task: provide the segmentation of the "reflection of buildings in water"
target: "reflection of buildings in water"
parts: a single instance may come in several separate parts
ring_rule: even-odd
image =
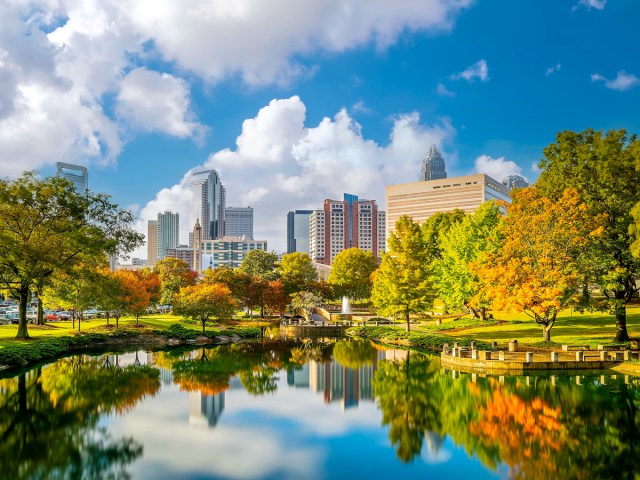
[[[225,404],[225,393],[223,392],[213,395],[207,394],[197,391],[189,393],[189,424],[192,425],[214,427],[217,423],[223,412]]]
[[[305,363],[301,369],[289,369],[287,372],[287,384],[296,388],[309,388],[310,368],[308,363]]]
[[[407,352],[398,350],[377,350],[371,365],[364,365],[354,369],[347,368],[339,364],[335,359],[325,362],[310,361],[300,370],[289,370],[287,374],[287,381],[288,385],[300,388],[309,388],[316,393],[322,393],[325,403],[340,402],[343,410],[358,406],[360,400],[374,401],[372,382],[379,361],[402,361],[406,359]]]
[[[159,368],[160,374],[160,378],[162,385],[167,386],[172,384],[173,382],[173,372],[172,370],[161,367],[156,367]]]
[[[439,451],[444,443],[444,437],[435,432],[427,431],[424,438],[425,440],[425,445],[427,449],[431,454],[436,455]]]

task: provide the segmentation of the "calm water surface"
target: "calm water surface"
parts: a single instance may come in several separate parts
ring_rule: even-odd
[[[382,350],[363,342],[268,342],[208,348],[71,357],[0,381],[0,479],[63,478],[205,479],[308,478],[550,478],[640,478],[640,384],[637,378],[612,373],[529,377],[485,377],[442,370],[437,359],[397,350]]]

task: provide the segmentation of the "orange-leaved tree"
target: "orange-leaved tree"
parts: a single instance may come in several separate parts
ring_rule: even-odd
[[[113,271],[103,270],[101,274],[103,278],[101,282],[100,305],[106,310],[110,311],[116,319],[116,329],[119,325],[119,318],[125,313],[130,313],[137,316],[141,313],[145,311],[149,304],[150,299],[150,295],[143,282],[139,280],[135,273],[131,271],[121,270]]]
[[[556,202],[544,196],[536,186],[517,191],[513,196],[513,203],[507,207],[507,215],[499,228],[504,239],[496,253],[489,256],[486,262],[478,267],[478,274],[483,286],[480,293],[492,299],[495,310],[526,312],[543,328],[543,341],[550,341],[550,332],[560,311],[571,305],[578,305],[585,300],[591,264],[591,244],[602,232],[600,219],[589,215],[586,204],[581,202],[575,189],[567,189]]]
[[[158,303],[161,297],[161,282],[158,274],[148,269],[134,271],[134,273],[140,283],[144,289],[149,295],[149,300],[146,304],[145,309],[150,305],[154,305]],[[140,311],[138,312],[133,312],[136,318],[136,325],[139,325],[139,315],[145,311]]]
[[[219,320],[228,319],[235,313],[236,303],[232,297],[230,291],[226,286],[219,284],[211,284],[202,283],[182,288],[174,297],[173,309],[174,313],[200,321],[202,324],[202,331],[205,332],[205,325],[208,320],[213,319]]]

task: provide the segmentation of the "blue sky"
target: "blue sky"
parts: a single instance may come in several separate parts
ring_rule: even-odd
[[[180,211],[185,225],[188,200],[184,177],[190,169],[205,164],[220,171],[231,205],[255,207],[255,234],[280,252],[285,246],[286,212],[291,209],[320,207],[323,198],[340,196],[345,190],[384,203],[384,185],[416,181],[423,154],[432,142],[442,147],[450,176],[480,171],[495,175],[519,173],[534,181],[541,152],[560,130],[625,128],[640,133],[640,41],[637,32],[640,3],[633,0],[504,0],[292,1],[136,1],[126,4],[116,1],[35,0],[27,2],[10,1],[0,8],[0,85],[0,167],[3,175],[15,176],[28,167],[50,175],[57,160],[89,165],[91,188],[112,194],[116,201],[135,210],[140,217],[138,228],[164,208]]]

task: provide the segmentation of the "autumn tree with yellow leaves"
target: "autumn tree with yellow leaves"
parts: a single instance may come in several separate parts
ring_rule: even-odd
[[[496,253],[489,256],[487,262],[478,266],[478,275],[483,285],[480,294],[492,298],[494,309],[499,310],[525,312],[543,327],[543,341],[551,341],[550,332],[556,321],[558,313],[564,308],[580,304],[588,293],[587,287],[591,268],[591,244],[603,234],[600,219],[589,214],[587,205],[581,201],[575,189],[568,189],[555,201],[543,195],[536,186],[514,192],[512,204],[507,207],[507,215],[499,229],[504,240]]]

